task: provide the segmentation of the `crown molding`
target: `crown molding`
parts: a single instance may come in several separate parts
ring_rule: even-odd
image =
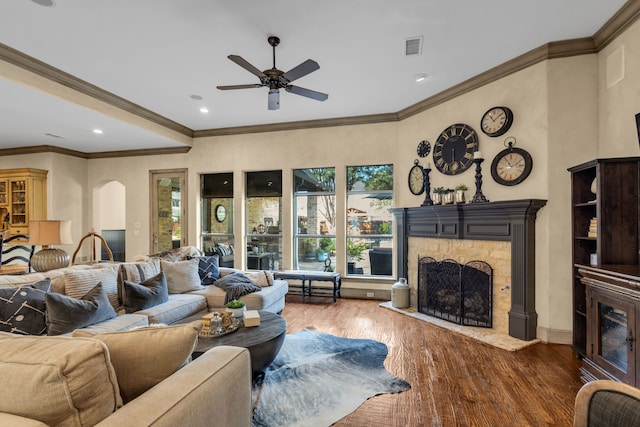
[[[97,100],[137,116],[171,130],[189,137],[193,137],[193,130],[132,102],[125,99],[74,76],[39,60],[14,49],[4,44],[0,43],[0,60],[9,63],[78,92],[89,96]]]
[[[194,139],[200,138],[255,133],[367,124],[400,121],[529,67],[545,60],[597,53],[604,48],[636,21],[640,18],[640,0],[629,0],[591,37],[552,42],[543,45],[473,77],[461,83],[394,113],[390,113],[259,125],[208,129],[195,131],[111,93],[0,43],[0,59],[27,70],[113,106]],[[30,154],[45,152],[53,152],[90,159],[184,153],[189,151],[190,147],[159,149],[129,150],[89,153],[68,150],[46,145],[12,149],[0,149],[0,155]]]

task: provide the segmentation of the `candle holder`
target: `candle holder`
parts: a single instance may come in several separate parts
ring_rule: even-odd
[[[434,203],[430,195],[431,191],[430,180],[429,175],[431,171],[430,167],[426,167],[428,168],[422,168],[423,178],[423,183],[425,194],[425,198],[421,206],[432,206]]]
[[[489,202],[483,194],[481,189],[482,185],[482,181],[481,164],[484,160],[483,158],[474,158],[474,162],[476,165],[475,183],[476,187],[476,192],[472,199],[470,203],[482,203]]]

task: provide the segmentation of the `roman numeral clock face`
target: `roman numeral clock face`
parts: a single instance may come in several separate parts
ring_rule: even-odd
[[[444,129],[436,141],[433,150],[433,158],[435,167],[442,173],[448,175],[456,175],[461,173],[468,169],[473,163],[474,154],[478,146],[478,139],[477,134],[473,128],[465,124],[454,124]]]
[[[501,185],[510,186],[517,185],[526,179],[531,172],[533,164],[532,157],[527,151],[514,147],[510,145],[508,148],[499,153],[494,159],[491,166],[491,173],[494,180]]]

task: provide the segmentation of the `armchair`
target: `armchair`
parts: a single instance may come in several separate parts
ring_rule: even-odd
[[[609,380],[597,380],[585,384],[578,392],[575,402],[574,427],[600,427],[623,426],[640,426],[640,390],[627,384]]]

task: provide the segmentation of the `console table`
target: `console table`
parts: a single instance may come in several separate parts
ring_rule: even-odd
[[[272,270],[274,262],[273,261],[273,253],[269,252],[254,254],[247,254],[247,268],[251,270]]]
[[[338,297],[340,297],[341,283],[341,277],[340,273],[334,272],[306,271],[302,270],[287,270],[283,271],[274,272],[274,278],[288,280],[300,280],[301,282],[302,299],[304,300],[306,296],[311,297],[313,292],[312,281],[321,281],[330,282],[333,284],[333,288],[330,293],[326,294],[325,289],[316,287],[315,292],[316,296],[331,295],[335,303]],[[290,283],[289,287],[292,287]]]

